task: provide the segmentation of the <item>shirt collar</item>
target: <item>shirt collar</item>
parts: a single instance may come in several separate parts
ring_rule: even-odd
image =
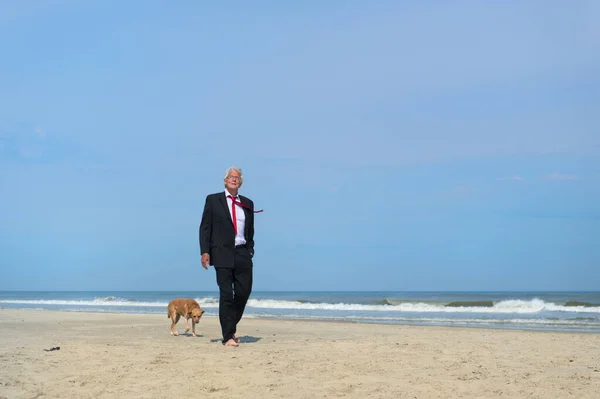
[[[226,188],[225,190],[225,194],[227,198],[230,194],[233,198],[234,199],[235,199],[239,197],[239,195],[235,196],[233,194],[229,193],[229,192]]]

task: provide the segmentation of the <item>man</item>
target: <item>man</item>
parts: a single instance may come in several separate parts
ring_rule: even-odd
[[[220,290],[219,309],[219,318],[223,337],[222,344],[229,346],[239,346],[239,338],[235,336],[238,323],[241,319],[252,288],[253,277],[254,235],[254,202],[244,196],[238,195],[238,191],[243,183],[242,170],[232,165],[226,172],[224,179],[225,191],[213,194],[207,195],[199,231],[199,240],[202,266],[207,270],[209,265],[214,266],[216,271],[216,279]]]

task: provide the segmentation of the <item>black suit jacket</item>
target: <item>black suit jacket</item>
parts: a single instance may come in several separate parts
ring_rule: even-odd
[[[199,241],[201,254],[206,253],[210,254],[210,265],[215,265],[218,267],[233,267],[235,255],[235,235],[233,223],[227,203],[225,192],[222,192],[208,195],[206,199],[199,231]],[[242,208],[245,214],[245,225],[244,236],[246,240],[246,245],[252,258],[254,254],[254,206],[253,201],[246,197],[238,194],[238,201],[249,207],[251,209]]]

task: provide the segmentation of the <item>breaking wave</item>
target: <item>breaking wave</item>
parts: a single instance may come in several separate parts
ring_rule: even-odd
[[[326,310],[331,311],[360,311],[383,312],[430,313],[481,313],[514,314],[533,314],[546,311],[563,312],[600,313],[600,304],[586,303],[565,303],[559,304],[538,299],[526,300],[504,300],[496,302],[488,301],[438,302],[403,301],[386,299],[375,304],[312,302],[301,300],[249,299],[247,306],[251,308],[266,309]],[[0,304],[25,305],[94,307],[136,307],[155,308],[166,307],[169,302],[157,301],[139,301],[111,296],[107,297],[98,297],[92,300],[66,300],[42,299],[38,300],[12,299],[6,299],[0,300]],[[195,298],[202,307],[211,308],[218,308],[218,298]]]

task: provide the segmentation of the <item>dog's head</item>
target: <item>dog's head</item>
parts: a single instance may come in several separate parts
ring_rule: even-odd
[[[189,313],[189,315],[195,323],[199,322],[200,318],[201,318],[205,311],[199,308],[193,308]]]

